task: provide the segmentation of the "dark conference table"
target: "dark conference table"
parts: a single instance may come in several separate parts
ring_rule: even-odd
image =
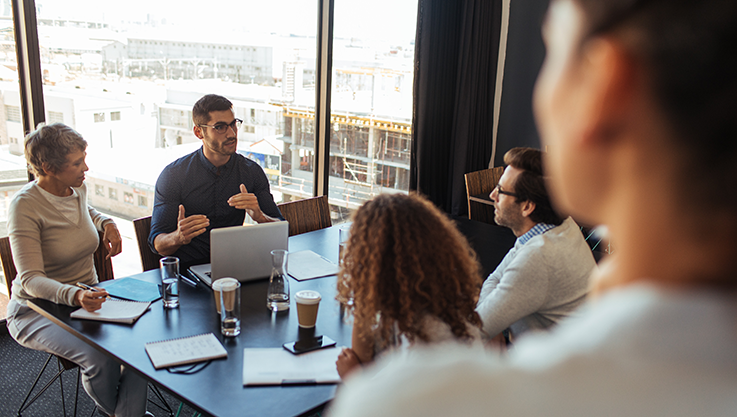
[[[224,338],[219,331],[219,317],[215,311],[212,291],[201,284],[194,288],[184,283],[180,283],[180,308],[164,311],[161,299],[153,303],[150,310],[133,325],[129,325],[70,319],[69,315],[75,308],[37,299],[31,301],[39,312],[82,340],[136,371],[148,380],[154,382],[202,413],[217,416],[297,416],[310,411],[331,400],[336,392],[336,385],[317,385],[262,387],[246,387],[242,386],[243,349],[253,347],[279,347],[284,343],[297,340],[299,328],[293,299],[289,311],[274,313],[266,309],[266,295],[268,280],[257,280],[242,285],[242,313],[241,334],[235,338]],[[200,372],[190,375],[174,374],[167,371],[154,369],[144,349],[145,343],[200,334],[213,332],[228,352],[228,358],[214,361]],[[337,341],[339,346],[350,346],[352,329],[335,298],[336,276],[298,282],[290,277],[290,294],[303,289],[318,290],[322,296],[315,333],[327,335]],[[515,237],[508,229],[460,218],[455,220],[459,228],[479,255],[484,276],[493,270],[514,243]],[[338,259],[338,226],[289,237],[289,251],[311,250],[336,263]],[[158,283],[160,270],[153,270],[134,275],[135,278]]]

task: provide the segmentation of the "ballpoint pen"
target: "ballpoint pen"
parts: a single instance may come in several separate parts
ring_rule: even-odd
[[[83,283],[79,282],[75,284],[77,285],[76,286],[83,289],[92,291],[97,292],[99,291],[99,289]]]
[[[89,290],[95,292],[100,292],[102,289],[94,287],[91,286],[80,282],[79,282],[75,284],[75,285],[82,289]],[[105,298],[112,298],[113,296],[112,297],[109,293],[108,296]]]
[[[179,274],[180,279],[184,282],[193,287],[197,287],[197,282],[192,279],[191,277],[184,274]]]

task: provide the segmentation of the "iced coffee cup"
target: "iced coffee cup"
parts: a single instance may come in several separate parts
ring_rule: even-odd
[[[303,290],[296,293],[294,298],[296,303],[297,309],[299,326],[303,328],[311,328],[315,327],[319,304],[321,300],[321,296],[319,292],[311,290]]]
[[[226,278],[221,278],[213,282],[212,285],[213,294],[215,301],[217,313],[220,314],[221,312],[220,299],[220,291],[224,288],[226,289],[225,300],[226,303],[232,302],[233,293],[231,292],[239,285],[238,281],[234,278],[228,277],[224,277]]]

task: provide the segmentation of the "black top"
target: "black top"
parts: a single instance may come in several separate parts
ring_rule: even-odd
[[[238,153],[233,154],[227,163],[220,167],[216,167],[204,156],[203,149],[200,149],[173,162],[164,169],[158,178],[155,189],[155,199],[148,243],[152,250],[156,253],[153,243],[156,236],[161,233],[170,233],[177,229],[178,209],[179,204],[185,205],[185,216],[197,214],[206,215],[211,222],[206,232],[196,237],[187,245],[182,246],[173,254],[185,265],[209,262],[210,252],[210,231],[214,228],[242,225],[245,218],[245,211],[230,206],[226,200],[240,192],[240,184],[244,184],[249,192],[256,195],[261,209],[268,216],[284,220],[270,192],[269,182],[262,168],[255,162]]]

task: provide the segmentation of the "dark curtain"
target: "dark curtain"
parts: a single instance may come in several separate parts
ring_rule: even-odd
[[[543,62],[545,52],[541,34],[541,25],[548,6],[549,0],[512,0],[510,6],[509,24],[504,75],[502,86],[501,105],[494,166],[503,166],[503,157],[505,152],[514,147],[523,146],[540,148],[540,142],[532,111],[532,98],[535,81]]]
[[[494,94],[501,22],[501,0],[419,0],[415,64],[413,127],[413,145],[410,170],[410,189],[418,191],[446,212],[453,214],[465,214],[467,210],[464,173],[487,168],[492,152]]]

